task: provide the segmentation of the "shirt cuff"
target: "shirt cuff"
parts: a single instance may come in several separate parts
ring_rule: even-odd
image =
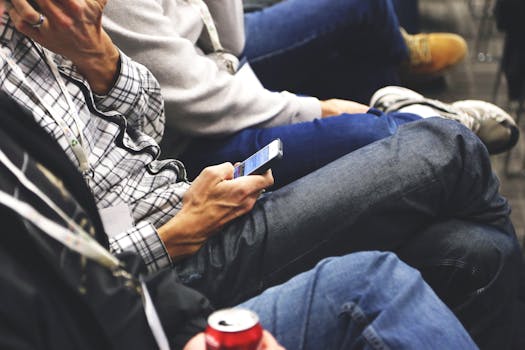
[[[135,101],[140,94],[141,88],[141,79],[140,74],[135,67],[130,58],[120,51],[120,71],[114,85],[110,91],[104,96],[98,95],[94,95],[95,102],[97,109],[103,112],[116,111],[124,115],[135,105]]]
[[[163,243],[154,227],[150,223],[142,221],[138,223],[136,226],[110,239],[110,249],[114,254],[126,251],[131,252],[135,252],[141,256],[149,271],[152,272],[158,271],[172,265],[171,259]]]

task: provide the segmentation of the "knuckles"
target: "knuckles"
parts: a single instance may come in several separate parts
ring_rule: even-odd
[[[233,173],[234,168],[232,164],[227,162],[219,165],[211,166],[205,168],[201,171],[201,175],[206,176],[204,177],[224,178],[224,174],[227,172],[228,173]]]
[[[236,197],[240,200],[241,200],[247,197],[251,194],[251,191],[245,186],[238,186],[234,191]]]

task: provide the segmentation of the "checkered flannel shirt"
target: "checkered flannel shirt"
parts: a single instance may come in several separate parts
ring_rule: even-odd
[[[160,149],[158,145],[164,129],[164,117],[163,104],[158,83],[148,70],[120,53],[120,73],[112,90],[105,96],[97,96],[91,91],[87,81],[80,76],[71,62],[58,55],[52,56],[78,111],[86,150],[94,173],[89,183],[99,208],[105,208],[125,203],[129,206],[135,223],[129,230],[110,239],[111,251],[118,252],[131,250],[140,253],[151,272],[171,265],[171,260],[155,229],[173,217],[182,205],[182,197],[189,186],[185,179],[185,170],[180,162],[174,160],[158,161]],[[0,47],[20,68],[26,79],[22,79],[2,57],[0,64],[1,89],[32,112],[35,119],[47,132],[53,136],[75,164],[79,164],[61,129],[35,95],[35,93],[44,98],[75,133],[77,128],[67,102],[43,56],[41,47],[16,31],[8,17],[4,16],[0,25]]]

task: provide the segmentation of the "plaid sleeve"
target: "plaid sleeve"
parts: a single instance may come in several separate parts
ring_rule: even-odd
[[[164,105],[159,84],[150,71],[142,65],[132,60],[120,51],[120,72],[114,85],[107,95],[103,96],[94,96],[96,107],[101,111],[107,113],[114,113],[115,111],[124,116],[125,116],[130,126],[139,130],[152,137],[158,142],[161,140],[164,130],[165,117],[164,112]]]
[[[138,253],[142,258],[150,272],[158,271],[166,267],[171,266],[172,262],[170,257],[162,241],[159,237],[154,227],[150,223],[142,221],[138,223],[136,226],[110,239],[110,250],[114,253],[120,253],[126,251],[132,251]]]

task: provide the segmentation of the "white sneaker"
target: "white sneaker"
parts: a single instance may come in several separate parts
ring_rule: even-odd
[[[391,112],[398,111],[406,107],[417,105],[426,106],[431,108],[441,117],[458,121],[473,131],[484,143],[491,154],[501,153],[510,149],[517,143],[519,136],[519,129],[511,116],[500,108],[490,103],[476,100],[470,100],[460,101],[450,104],[444,103],[440,101],[426,98],[422,95],[416,92],[406,88],[394,86],[388,86],[377,91],[372,97],[370,106],[378,109],[386,113]]]
[[[429,107],[436,112],[431,116],[440,116],[444,118],[455,120],[463,124],[475,132],[479,126],[476,122],[476,119],[467,116],[459,110],[450,105],[437,100],[426,98],[422,95],[412,90],[403,87],[393,86],[390,86],[380,89],[372,96],[370,106],[380,110],[386,113],[399,111],[404,108],[417,105]]]
[[[412,90],[403,87],[395,86],[387,86],[376,91],[372,97],[370,102],[370,106],[378,109],[386,113],[394,111],[397,111],[403,107],[409,105],[414,104],[413,101],[419,101],[424,102],[425,98],[424,96]]]
[[[491,103],[479,100],[463,100],[452,103],[452,106],[457,108],[468,114],[475,115],[477,120],[484,121],[490,119],[492,119],[497,122],[500,123],[505,121],[512,125],[516,125],[514,119],[507,113],[499,107]]]
[[[479,126],[475,132],[485,144],[491,154],[501,153],[506,151],[515,146],[519,138],[519,129],[514,119],[509,114],[499,107],[491,103],[478,100],[464,100],[452,103],[452,106],[460,110],[467,115],[476,120]]]

